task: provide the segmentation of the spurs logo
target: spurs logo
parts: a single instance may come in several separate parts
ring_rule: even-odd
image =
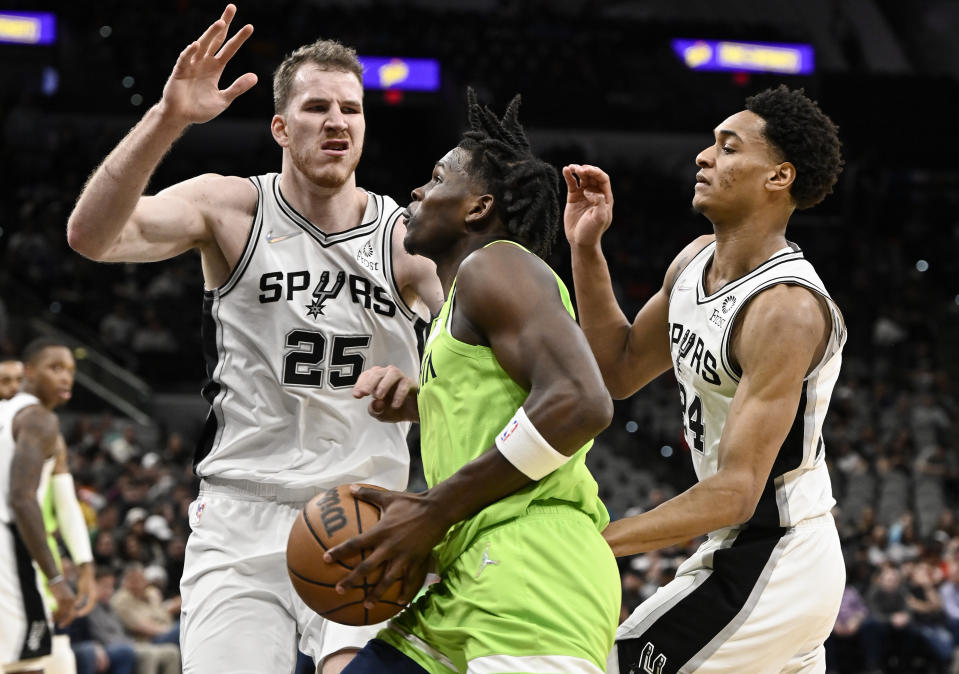
[[[650,642],[646,642],[639,660],[636,664],[631,666],[629,670],[630,674],[662,674],[668,659],[661,653],[656,656],[654,647]]]
[[[27,640],[27,646],[30,652],[34,652],[40,650],[41,642],[47,630],[47,626],[45,622],[41,621],[33,621],[31,624]]]
[[[324,304],[328,299],[336,297],[345,282],[346,274],[344,271],[339,271],[337,275],[336,280],[332,287],[328,287],[330,282],[330,271],[325,271],[320,275],[320,279],[312,293],[314,300],[310,305],[306,305],[307,311],[307,315],[315,319],[320,315],[325,315],[323,312]]]
[[[475,578],[479,578],[480,575],[483,571],[488,565],[497,565],[500,563],[498,560],[494,560],[489,557],[490,542],[487,542],[479,568],[475,575]]]

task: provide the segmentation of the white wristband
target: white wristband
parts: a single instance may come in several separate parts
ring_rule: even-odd
[[[74,481],[70,473],[59,473],[53,475],[51,479],[55,510],[60,532],[66,544],[73,562],[78,565],[92,561],[93,559],[88,529],[76,496]]]
[[[529,419],[521,406],[496,439],[495,444],[504,457],[520,471],[534,481],[540,480],[566,463],[571,457],[558,452],[544,439]]]

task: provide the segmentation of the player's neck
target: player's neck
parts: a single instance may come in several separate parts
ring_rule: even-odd
[[[716,228],[716,247],[706,279],[707,292],[712,292],[728,283],[744,276],[765,262],[775,253],[788,245],[783,229],[760,231],[746,229],[722,230]]]
[[[28,382],[25,382],[18,393],[26,393],[34,396],[39,400],[41,405],[47,409],[52,411],[57,405],[44,400],[37,389]]]
[[[360,225],[367,205],[368,195],[365,191],[357,189],[354,174],[342,186],[331,188],[316,185],[303,176],[291,171],[284,171],[280,177],[280,190],[283,197],[297,212],[327,234],[343,231]]]

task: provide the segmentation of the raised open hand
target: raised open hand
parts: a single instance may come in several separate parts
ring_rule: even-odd
[[[568,165],[562,169],[568,190],[567,204],[564,213],[564,225],[567,238],[571,246],[588,246],[597,244],[612,220],[613,200],[609,176],[599,168],[587,165]]]
[[[256,84],[257,76],[252,73],[246,73],[237,78],[227,89],[219,90],[219,80],[227,63],[253,32],[253,25],[246,24],[228,40],[225,40],[237,8],[232,4],[228,4],[220,19],[213,23],[200,37],[181,52],[163,91],[162,102],[168,115],[185,123],[202,123],[214,118],[229,106],[233,100]]]

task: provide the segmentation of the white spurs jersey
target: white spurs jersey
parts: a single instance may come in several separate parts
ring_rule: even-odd
[[[360,373],[371,366],[392,364],[414,377],[418,371],[416,313],[405,304],[392,271],[392,233],[402,211],[392,199],[371,193],[361,225],[329,235],[298,213],[281,195],[279,174],[273,173],[251,178],[258,191],[258,205],[246,248],[226,284],[204,294],[203,343],[209,381],[202,391],[211,408],[195,460],[197,476],[256,481],[290,489],[325,488],[348,482],[365,482],[400,490],[407,486],[409,460],[406,439],[409,423],[380,423],[367,414],[368,400],[354,400],[351,390]]]
[[[14,416],[26,407],[40,404],[39,399],[30,394],[22,392],[7,400],[0,402],[0,524],[7,524],[13,522],[14,518],[10,503],[10,480],[11,466],[15,448],[15,442],[12,430]],[[46,491],[56,459],[52,456],[43,463],[37,494],[38,502]]]
[[[716,473],[720,440],[733,398],[742,374],[730,357],[730,344],[733,327],[741,309],[757,294],[777,284],[801,285],[826,299],[832,320],[829,342],[822,360],[803,381],[802,392],[794,422],[779,452],[750,525],[770,527],[789,527],[802,520],[829,512],[835,503],[825,462],[822,426],[841,363],[841,353],[846,337],[844,319],[814,269],[798,248],[790,245],[744,276],[727,284],[711,295],[706,294],[704,280],[715,249],[714,241],[701,250],[679,274],[671,291],[668,310],[671,354],[683,409],[684,431],[698,479],[702,480]]]

